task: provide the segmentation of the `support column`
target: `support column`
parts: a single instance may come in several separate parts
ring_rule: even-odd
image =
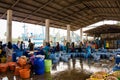
[[[48,42],[49,42],[49,31],[50,21],[51,20],[47,19],[45,21],[45,27],[46,25],[45,32],[45,41]]]
[[[82,39],[83,35],[83,32],[81,27],[80,30],[80,38],[82,42],[83,38]]]
[[[74,42],[75,41],[74,36],[74,31],[72,31],[72,37],[71,42]]]
[[[95,41],[96,37],[94,34],[94,39]]]
[[[9,42],[9,41],[12,42],[12,10],[7,10],[7,36],[6,41]]]
[[[67,42],[70,42],[70,25],[67,25]]]
[[[86,39],[88,42],[88,35],[86,33]]]

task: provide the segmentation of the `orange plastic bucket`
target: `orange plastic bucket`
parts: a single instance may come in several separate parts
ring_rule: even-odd
[[[14,71],[15,70],[16,62],[8,62],[8,65],[11,71],[12,69]]]
[[[30,78],[30,69],[22,69],[18,72],[20,72],[20,77],[23,78]]]
[[[18,71],[22,70],[22,67],[16,66],[15,69],[14,75],[20,75],[20,72]]]
[[[26,69],[30,69],[31,67],[31,65],[29,64],[26,65],[22,68]]]
[[[0,66],[0,72],[7,72],[8,66],[9,65],[5,63],[1,63]]]

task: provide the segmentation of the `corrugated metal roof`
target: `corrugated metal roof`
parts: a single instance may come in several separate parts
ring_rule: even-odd
[[[13,21],[16,21],[29,23],[36,24],[45,25],[45,19],[51,19],[51,26],[54,27],[66,29],[66,25],[69,24],[71,25],[71,30],[76,30],[82,27],[85,27],[90,25],[99,21],[106,20],[120,20],[120,0],[0,0],[0,18],[2,19],[6,19],[6,13],[8,9],[12,9],[13,11]]]

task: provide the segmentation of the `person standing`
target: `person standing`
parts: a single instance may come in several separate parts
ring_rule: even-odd
[[[6,53],[7,61],[8,62],[12,61],[12,56],[13,52],[12,43],[10,42],[8,42],[7,46],[5,48]]]
[[[58,41],[56,47],[56,52],[59,52],[60,50],[60,46]]]
[[[89,56],[90,58],[91,52],[91,43],[89,42],[87,42],[86,47],[86,60]]]
[[[75,51],[74,42],[72,42],[71,47],[71,52],[74,52]]]
[[[23,41],[21,41],[20,48],[20,49],[22,52],[25,48],[25,43],[24,45]]]
[[[68,54],[69,50],[70,44],[68,41],[66,44],[66,51]]]
[[[29,46],[28,44],[29,51],[34,51],[34,45],[31,41],[30,38],[28,42],[29,42]]]
[[[45,57],[47,60],[49,57],[50,46],[49,42],[46,42],[46,46],[44,47]]]
[[[17,46],[20,50],[20,41],[17,42]]]
[[[81,41],[79,45],[79,50],[77,51],[82,52],[83,44]]]

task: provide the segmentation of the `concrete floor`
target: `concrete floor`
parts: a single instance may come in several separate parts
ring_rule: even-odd
[[[109,72],[112,71],[112,67],[114,66],[114,62],[107,60],[101,60],[96,62],[92,60],[76,59],[69,59],[71,60],[67,63],[65,62],[61,62],[57,64],[54,64],[52,67],[51,73],[46,73],[43,75],[36,75],[32,74],[30,79],[22,79],[18,76],[14,76],[13,73],[14,72],[0,73],[0,78],[1,78],[0,80],[85,80],[90,77],[90,76],[93,72],[102,71],[100,70]]]

